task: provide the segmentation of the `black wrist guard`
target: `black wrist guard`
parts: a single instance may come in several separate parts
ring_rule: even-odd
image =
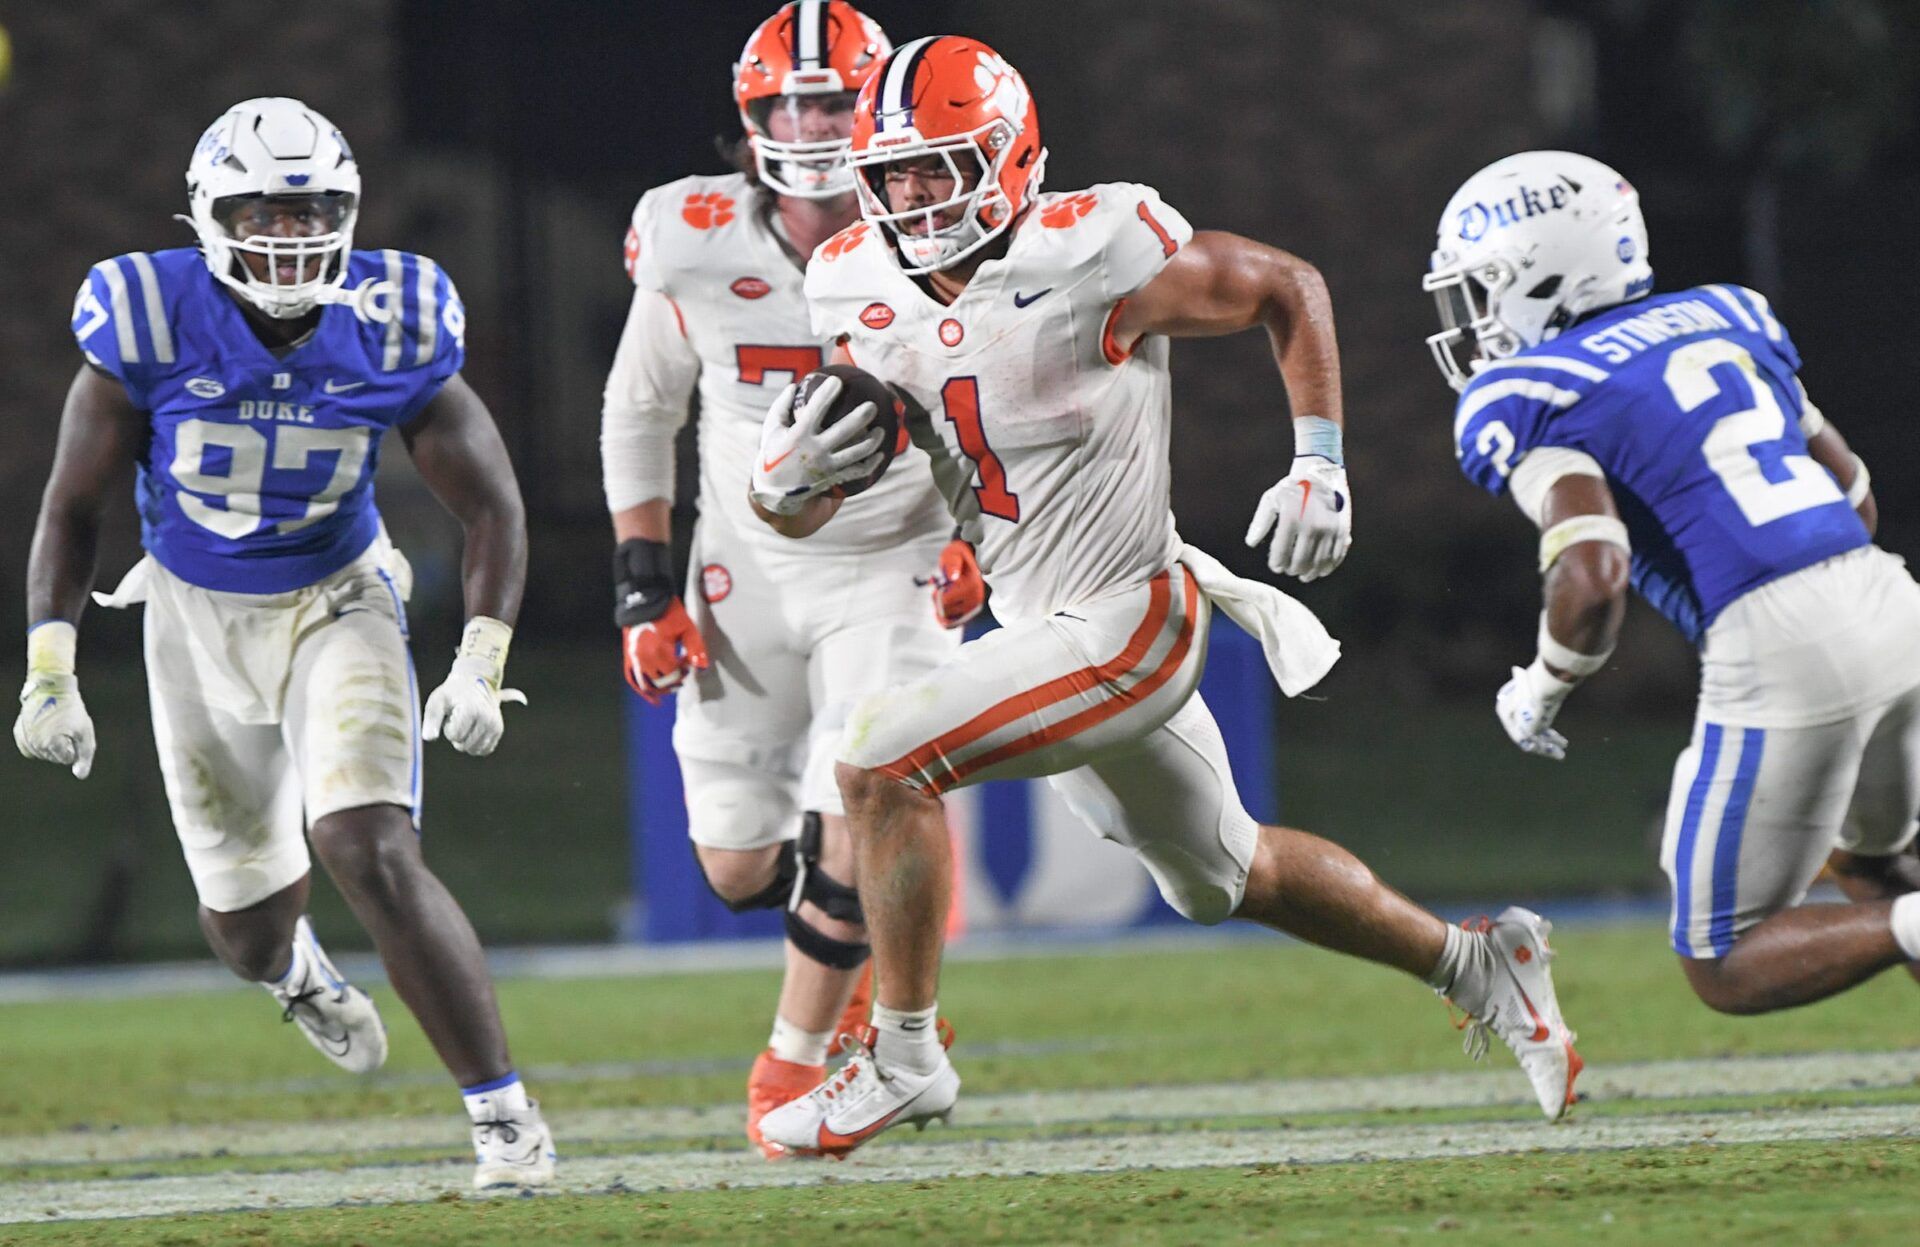
[[[665,614],[675,595],[671,546],[667,543],[637,538],[620,542],[614,554],[615,620],[619,627],[635,626],[653,621]]]

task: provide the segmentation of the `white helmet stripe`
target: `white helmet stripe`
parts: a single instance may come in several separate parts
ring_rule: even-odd
[[[828,0],[799,0],[794,9],[794,58],[796,67],[819,68],[826,54],[829,42],[825,29]]]
[[[887,64],[883,81],[878,96],[880,104],[877,119],[879,129],[910,128],[912,124],[912,85],[923,52],[939,36],[927,36],[916,40],[898,49]]]

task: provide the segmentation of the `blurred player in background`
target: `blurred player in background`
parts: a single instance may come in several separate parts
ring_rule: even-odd
[[[1444,375],[1460,394],[1453,428],[1462,471],[1492,494],[1507,493],[1540,528],[1545,601],[1535,659],[1500,690],[1495,707],[1506,732],[1523,751],[1559,760],[1568,748],[1553,719],[1578,682],[1602,670],[1615,647],[1629,581],[1701,651],[1701,689],[1692,741],[1676,763],[1661,855],[1673,889],[1671,943],[1695,992],[1713,1009],[1744,1015],[1823,999],[1896,964],[1920,961],[1920,866],[1912,851],[1920,802],[1920,591],[1900,560],[1871,543],[1876,514],[1866,468],[1800,384],[1798,350],[1760,293],[1716,284],[1656,296],[1638,194],[1610,167],[1571,152],[1525,152],[1494,163],[1468,179],[1445,209],[1425,287],[1436,294],[1444,329],[1428,340]],[[1800,904],[1828,855],[1851,904]]]
[[[833,1080],[763,1119],[766,1136],[805,1154],[844,1154],[887,1127],[946,1115],[960,1086],[935,1025],[935,1002],[952,871],[940,794],[988,779],[1045,776],[1091,827],[1136,851],[1171,906],[1202,924],[1240,917],[1411,972],[1444,992],[1517,1053],[1549,1118],[1565,1112],[1580,1065],[1552,992],[1545,921],[1517,908],[1475,931],[1450,926],[1388,888],[1347,851],[1304,832],[1259,824],[1241,807],[1219,730],[1198,693],[1211,606],[1218,605],[1260,638],[1277,681],[1291,695],[1314,685],[1334,662],[1339,648],[1306,608],[1270,586],[1242,580],[1177,537],[1170,506],[1168,337],[1267,331],[1292,410],[1296,456],[1288,474],[1260,500],[1248,543],[1268,538],[1271,569],[1311,580],[1335,570],[1348,550],[1352,509],[1342,464],[1340,379],[1330,303],[1318,272],[1295,256],[1227,233],[1198,234],[1148,186],[1122,183],[1041,195],[1044,150],[1027,85],[999,55],[973,39],[945,35],[902,46],[873,74],[856,104],[851,157],[864,218],[816,251],[805,284],[818,331],[841,342],[841,355],[899,388],[920,407],[909,421],[949,504],[977,544],[1003,628],[969,644],[936,672],[866,700],[850,718],[837,771],[853,828],[876,969],[876,1012],[866,1042]],[[818,432],[837,387],[825,384],[800,411],[770,410],[754,472],[754,498],[780,532],[803,537],[839,515],[831,486],[868,465],[839,466]]]
[[[542,1184],[554,1174],[552,1137],[513,1069],[481,947],[464,913],[423,861],[419,839],[422,735],[485,756],[502,737],[501,678],[525,578],[523,511],[511,465],[487,408],[462,379],[464,311],[450,279],[428,258],[398,251],[352,251],[361,176],[340,131],[297,99],[257,98],[236,105],[203,134],[186,175],[199,247],[124,255],[96,264],[78,293],[72,328],[86,359],[70,387],[28,573],[29,671],[14,735],[22,753],[89,773],[96,737],[75,682],[76,629],[95,570],[100,515],[113,480],[134,463],[145,557],[103,604],[145,603],[145,657],[155,737],[172,815],[200,900],[200,924],[213,950],[238,976],[263,983],[316,1047],[348,1071],[369,1072],[384,1062],[388,1040],[371,999],[341,979],[304,917],[311,878],[307,839],[376,944],[391,981],[462,1088],[473,1127],[477,1187]],[[404,609],[411,573],[388,541],[372,495],[380,437],[397,428],[425,482],[464,526],[466,630],[446,681],[428,698],[422,732]]]
[[[747,1136],[771,1158],[781,1153],[759,1135],[760,1116],[818,1084],[837,1031],[866,1021],[863,971],[869,954],[840,795],[833,778],[834,749],[849,708],[866,694],[931,672],[954,651],[958,626],[980,611],[985,593],[969,548],[957,540],[922,453],[849,506],[844,518],[803,548],[767,530],[750,511],[746,490],[769,396],[822,365],[831,340],[812,329],[801,289],[806,256],[859,215],[846,162],[854,95],[891,49],[880,27],[844,0],[803,0],[785,5],[752,33],[734,70],[734,90],[746,136],[734,175],[689,177],[649,191],[637,204],[625,249],[635,297],[606,386],[602,437],[605,489],[616,535],[616,610],[628,683],[651,702],[680,689],[674,733],[695,853],[710,887],[731,910],[784,909],[788,965],[770,1039],[749,1075]],[[700,495],[686,599],[673,578],[670,521],[675,479],[674,438],[699,394]],[[939,566],[931,612],[916,578]]]

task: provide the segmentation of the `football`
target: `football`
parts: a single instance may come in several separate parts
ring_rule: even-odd
[[[798,385],[794,401],[796,411],[803,406],[818,387],[829,377],[838,377],[844,384],[822,426],[828,428],[863,403],[872,402],[877,410],[873,426],[882,432],[881,462],[868,476],[837,486],[840,496],[854,496],[873,486],[885,472],[903,444],[905,404],[892,388],[868,372],[848,364],[832,364],[808,374]]]

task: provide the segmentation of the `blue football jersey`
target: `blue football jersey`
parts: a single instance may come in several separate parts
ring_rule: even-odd
[[[1453,433],[1460,465],[1471,481],[1498,495],[1525,454],[1543,446],[1583,451],[1599,463],[1630,533],[1633,585],[1696,645],[1722,609],[1742,595],[1784,575],[1869,543],[1869,535],[1832,475],[1810,457],[1798,423],[1806,398],[1796,379],[1800,356],[1763,296],[1738,286],[1712,285],[1630,301],[1581,320],[1554,339],[1483,368],[1460,396]]]
[[[190,583],[224,592],[277,593],[314,583],[349,563],[371,544],[380,528],[372,486],[382,434],[414,417],[464,362],[464,310],[449,277],[426,257],[392,250],[352,252],[348,266],[349,289],[371,279],[391,281],[399,292],[399,314],[386,324],[362,320],[345,305],[325,305],[315,330],[301,345],[277,355],[260,341],[232,296],[209,272],[197,248],[123,255],[94,265],[76,300],[72,331],[91,364],[121,381],[134,405],[151,414],[151,439],[138,465],[136,497],[145,548],[166,568]]]

